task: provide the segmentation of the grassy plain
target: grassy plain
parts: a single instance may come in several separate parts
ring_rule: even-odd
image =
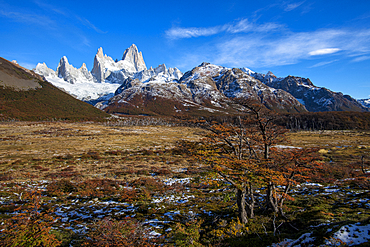
[[[255,218],[247,228],[239,228],[233,232],[226,230],[235,228],[236,212],[234,200],[235,193],[225,184],[218,186],[212,184],[206,167],[178,147],[178,140],[198,141],[206,132],[201,129],[185,127],[145,126],[133,126],[125,127],[107,126],[100,123],[17,122],[0,124],[0,220],[7,220],[16,207],[27,202],[22,196],[25,191],[38,190],[42,192],[44,207],[53,210],[52,214],[57,220],[54,226],[55,233],[65,246],[79,246],[83,241],[84,235],[95,221],[106,217],[121,220],[128,216],[137,219],[152,231],[153,236],[159,235],[166,236],[164,242],[171,246],[171,233],[175,228],[175,223],[188,222],[192,219],[203,220],[200,242],[205,246],[212,245],[217,246],[265,246],[281,241],[286,238],[299,238],[302,234],[315,232],[314,246],[321,244],[343,225],[359,223],[369,225],[370,213],[369,189],[360,185],[343,182],[347,178],[352,180],[350,167],[346,178],[336,169],[340,177],[336,182],[319,186],[309,184],[294,188],[294,201],[287,202],[289,222],[297,228],[296,232],[283,223],[277,232],[278,219],[261,216]],[[323,160],[337,167],[346,167],[361,161],[361,156],[366,156],[365,165],[370,156],[370,132],[357,131],[288,132],[289,142],[280,144],[298,147],[319,147]]]

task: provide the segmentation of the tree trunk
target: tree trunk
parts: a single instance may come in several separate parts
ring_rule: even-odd
[[[268,210],[272,210],[274,212],[278,212],[279,210],[278,204],[278,200],[277,200],[276,196],[274,196],[275,189],[275,185],[271,182],[269,182],[268,186],[267,184],[266,202],[266,209]]]
[[[242,189],[244,190],[238,189],[237,190],[237,201],[238,213],[238,217],[240,221],[240,223],[245,224],[249,223],[248,222],[248,215],[246,209],[246,193],[247,195],[245,188]]]
[[[249,182],[247,188],[246,186],[247,192],[247,196],[248,200],[246,201],[247,211],[249,218],[254,218],[254,208],[255,200],[253,192],[252,184],[250,183]]]
[[[268,144],[264,144],[264,158],[267,159],[269,158],[269,145]]]

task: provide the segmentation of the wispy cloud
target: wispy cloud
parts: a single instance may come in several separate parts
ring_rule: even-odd
[[[59,14],[66,16],[68,16],[68,11],[62,9],[50,4],[48,4],[44,2],[38,1],[40,0],[36,0],[34,1],[36,5],[37,5],[41,8],[48,11],[52,11]]]
[[[174,27],[170,29],[165,31],[166,37],[171,39],[194,38],[204,36],[210,36],[218,34],[223,32],[228,33],[233,33],[233,34],[237,33],[260,32],[267,32],[276,31],[284,28],[283,26],[275,23],[267,23],[259,25],[248,21],[248,19],[242,19],[234,23],[211,27],[191,27],[187,28],[179,27]]]
[[[289,11],[291,11],[297,8],[302,5],[305,1],[302,1],[300,2],[288,4],[286,5],[284,10],[288,12]]]
[[[96,31],[98,33],[104,34],[107,33],[106,31],[102,31],[102,30],[98,28],[88,20],[86,18],[82,18],[78,16],[75,17],[85,26]]]
[[[334,62],[338,61],[337,58],[336,60],[326,61],[321,62],[317,63],[312,66],[308,67],[310,68],[314,68],[323,66],[334,63]]]
[[[226,35],[211,42],[196,50],[191,51],[182,58],[187,59],[197,58],[197,61],[189,61],[185,63],[199,63],[205,61],[226,66],[263,68],[283,65],[294,64],[306,59],[320,59],[328,55],[341,51],[338,55],[338,59],[351,56],[366,56],[363,58],[358,58],[354,60],[358,61],[365,60],[370,54],[370,29],[355,30],[353,29],[325,29],[309,32],[293,32],[286,30],[277,35],[272,32],[250,33],[238,33],[238,35]],[[320,62],[313,66],[317,67],[322,66],[329,62]],[[195,57],[190,54],[198,54]]]
[[[322,55],[330,54],[335,53],[341,50],[342,49],[336,48],[326,48],[322,49],[316,50],[309,52],[309,55],[313,56]]]
[[[2,16],[10,19],[13,21],[20,22],[28,24],[35,24],[46,27],[53,27],[55,24],[55,22],[46,16],[34,14],[24,13],[19,12],[11,11],[0,10],[0,16]]]
[[[203,28],[194,28],[196,27],[184,28],[178,27],[169,29],[165,32],[167,37],[171,39],[191,38],[196,37],[205,36],[209,36],[214,35],[223,31],[226,29],[220,26],[219,27]]]
[[[56,13],[74,21],[76,20],[76,19],[86,27],[94,30],[98,33],[104,34],[108,32],[102,31],[102,30],[98,28],[87,19],[76,15],[71,14],[69,10],[68,12],[68,9],[61,8],[57,6],[43,2],[42,2],[38,0],[34,0],[35,4],[39,6],[41,8],[47,11],[50,11]]]
[[[358,57],[352,60],[351,62],[359,62],[363,61],[368,60],[370,59],[370,56],[361,56],[359,57]]]

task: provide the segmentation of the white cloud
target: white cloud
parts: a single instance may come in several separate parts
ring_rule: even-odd
[[[108,32],[104,31],[103,31],[98,28],[87,19],[86,18],[82,18],[78,16],[75,17],[85,26],[94,30],[98,33],[105,34]]]
[[[226,24],[221,26],[207,27],[209,28],[200,27],[202,28],[194,27],[186,28],[178,27],[174,27],[170,29],[165,31],[166,36],[170,39],[193,38],[204,36],[211,36],[222,32],[235,34],[236,33],[260,32],[266,32],[277,31],[284,28],[283,26],[275,23],[267,23],[259,25],[254,23],[249,22],[248,19],[242,19],[234,24]]]
[[[359,57],[358,57],[352,60],[351,62],[359,62],[363,61],[368,60],[370,59],[370,56],[361,56]]]
[[[259,33],[239,33],[236,35],[225,35],[221,38],[217,38],[197,49],[189,51],[180,59],[191,59],[195,57],[191,54],[196,54],[197,61],[187,61],[186,64],[193,64],[205,61],[220,65],[232,67],[244,67],[263,68],[283,65],[294,64],[306,59],[321,58],[319,55],[329,54],[341,51],[339,59],[342,57],[357,56],[370,56],[370,29],[357,30],[339,29],[327,29],[310,32],[291,32],[287,31],[277,35],[271,32]],[[314,67],[322,66],[329,63],[319,61]],[[368,58],[357,58],[356,61]]]
[[[314,56],[319,55],[323,55],[335,53],[341,50],[342,49],[336,48],[323,48],[325,49],[320,49],[309,52],[309,55]]]
[[[178,27],[169,29],[165,32],[167,37],[171,39],[190,38],[204,36],[208,36],[216,34],[222,32],[224,28],[220,26],[216,27],[204,28],[197,28],[193,27],[189,28],[182,28]]]
[[[291,11],[295,9],[304,3],[306,1],[302,1],[302,2],[293,3],[291,4],[287,4],[284,10],[288,12],[289,11]]]
[[[330,61],[326,61],[320,62],[316,64],[313,64],[315,65],[308,67],[311,68],[319,67],[330,64],[339,60],[332,60]]]
[[[17,22],[20,22],[28,24],[35,24],[49,28],[53,27],[55,24],[55,22],[46,16],[33,14],[16,12],[12,11],[8,11],[0,10],[0,16],[3,16]]]

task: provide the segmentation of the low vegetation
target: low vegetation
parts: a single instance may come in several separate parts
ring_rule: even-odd
[[[286,132],[284,138],[275,138],[269,142],[255,129],[240,128],[241,124],[234,126],[203,122],[196,128],[176,126],[124,126],[112,123],[10,122],[0,124],[0,219],[1,223],[0,242],[3,246],[243,246],[285,246],[291,243],[309,243],[313,246],[326,245],[366,245],[370,221],[369,208],[370,133],[366,131],[322,131]],[[240,205],[237,200],[239,191],[247,187],[243,183],[250,184],[252,189],[245,198],[253,198],[253,216],[247,211],[246,219],[240,216]],[[255,138],[243,143],[242,149],[249,151],[241,156],[236,152],[230,152],[237,142],[230,146],[226,141],[235,136],[252,138],[252,133]],[[247,170],[238,170],[228,164],[239,164],[248,169],[257,164],[259,170],[253,169],[247,178],[242,174]],[[260,149],[268,143],[269,158]],[[343,239],[341,233],[348,233],[349,237]],[[297,171],[294,177],[290,177],[291,171]],[[289,183],[289,190],[284,194],[284,189]],[[284,203],[275,204],[282,198]],[[282,166],[288,162],[291,166]]]

